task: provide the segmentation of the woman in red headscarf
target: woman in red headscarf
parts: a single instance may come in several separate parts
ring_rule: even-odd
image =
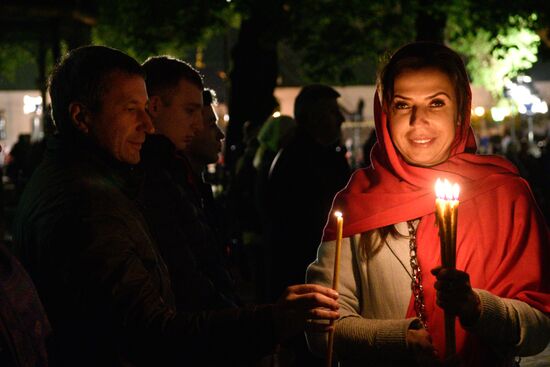
[[[464,65],[456,53],[443,45],[431,43],[413,43],[402,48],[393,55],[381,73],[374,108],[378,140],[371,153],[372,166],[356,171],[345,189],[335,197],[333,209],[343,212],[344,222],[340,282],[340,319],[336,323],[334,344],[335,354],[343,365],[395,366],[404,365],[437,365],[450,362],[462,366],[511,366],[516,356],[538,354],[548,344],[550,337],[550,237],[548,229],[526,182],[518,176],[516,168],[502,157],[475,155],[476,145],[470,125],[471,93]],[[458,214],[456,269],[440,268],[441,259],[438,232],[435,220],[434,184],[438,178],[445,178],[461,186]],[[307,281],[330,286],[332,279],[336,222],[330,217],[316,261],[307,270]],[[444,311],[456,315],[456,356],[445,356]],[[324,336],[309,334],[308,341],[313,352],[323,353],[326,343]]]

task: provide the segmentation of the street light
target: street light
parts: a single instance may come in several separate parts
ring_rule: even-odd
[[[517,104],[519,113],[527,116],[528,130],[528,139],[530,147],[536,146],[534,139],[533,115],[536,113],[548,113],[548,105],[532,92],[532,88],[530,88],[531,78],[527,76],[518,76],[517,78],[518,84],[511,81],[506,82],[507,95]],[[511,138],[515,142],[515,133]]]

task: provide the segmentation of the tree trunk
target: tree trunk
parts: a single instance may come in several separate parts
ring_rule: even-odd
[[[428,41],[440,43],[444,43],[444,33],[447,20],[447,15],[444,8],[443,9],[433,6],[433,2],[429,0],[420,0],[416,21],[416,41]]]
[[[244,124],[248,122],[253,128],[261,125],[273,112],[277,104],[273,95],[277,80],[278,72],[277,46],[279,39],[276,28],[270,27],[275,17],[264,10],[252,11],[250,18],[243,21],[240,30],[238,40],[232,51],[233,66],[230,76],[229,114],[230,118],[226,135],[226,143],[225,162],[229,172],[234,172],[236,162],[244,151],[246,144],[243,140],[244,136],[243,131]]]

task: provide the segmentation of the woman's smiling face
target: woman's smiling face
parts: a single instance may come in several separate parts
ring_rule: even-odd
[[[389,128],[393,143],[406,162],[413,165],[427,167],[433,166],[443,162],[448,159],[455,136],[457,121],[457,101],[453,85],[448,75],[435,68],[425,68],[423,69],[409,69],[402,72],[395,78],[392,99],[388,104],[389,108]]]

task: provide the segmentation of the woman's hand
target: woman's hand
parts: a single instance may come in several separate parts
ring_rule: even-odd
[[[435,283],[435,288],[437,292],[436,301],[438,305],[447,312],[451,314],[459,317],[461,323],[466,326],[473,325],[478,319],[481,312],[481,308],[479,296],[473,290],[471,286],[469,276],[466,272],[455,269],[437,267],[430,272],[438,279]]]
[[[437,357],[437,352],[432,343],[432,338],[426,329],[422,328],[420,329],[410,329],[407,331],[406,340],[408,349],[413,353],[415,359],[419,366],[427,367],[430,366],[439,366],[440,363]]]
[[[456,355],[443,361],[439,359],[438,354],[432,343],[431,337],[427,330],[423,328],[419,329],[408,329],[406,338],[408,347],[413,353],[418,366],[423,367],[456,367],[460,366],[460,358]]]
[[[308,331],[317,331],[322,332],[330,330],[328,323],[316,323],[310,321],[321,320],[334,320],[338,319],[339,315],[337,311],[339,307],[337,300],[339,296],[337,292],[329,288],[314,284],[301,284],[288,287],[275,305],[274,310],[275,325],[279,330],[279,334],[282,340],[304,331],[307,327]]]

